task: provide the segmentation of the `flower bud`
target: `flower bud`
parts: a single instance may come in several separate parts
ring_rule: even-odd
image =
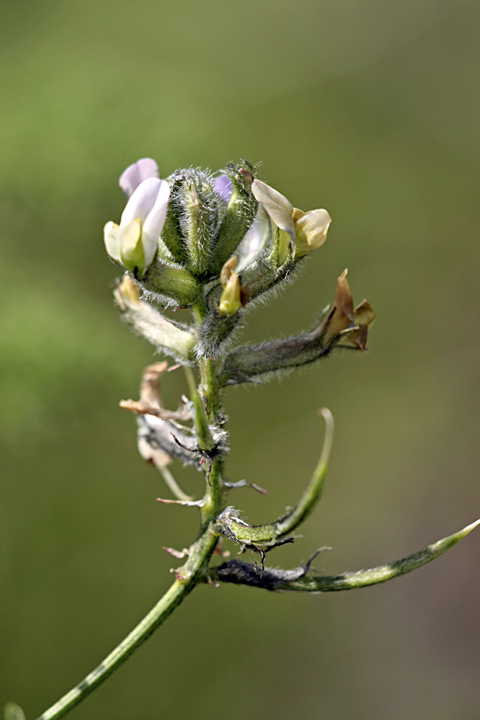
[[[220,299],[218,310],[222,315],[235,315],[238,310],[242,306],[241,297],[240,280],[238,275],[234,272],[232,272],[225,286]]]
[[[176,171],[169,179],[171,187],[171,206],[162,238],[177,262],[181,262],[187,270],[203,281],[211,276],[210,264],[213,248],[216,242],[222,221],[227,211],[224,199],[215,191],[215,181],[210,172],[194,169]]]
[[[228,202],[225,215],[219,229],[218,236],[215,240],[209,268],[212,275],[218,275],[222,267],[238,246],[254,220],[258,205],[252,193],[250,179],[253,175],[250,168],[232,165],[227,167],[220,177],[215,180],[216,191],[222,199],[228,198]],[[227,182],[225,178],[230,181],[231,189]]]
[[[237,266],[238,262],[238,258],[236,256],[232,256],[224,265],[220,273],[220,281],[223,288],[227,285],[229,279]]]
[[[124,298],[129,304],[134,305],[138,305],[141,301],[140,294],[137,286],[131,279],[128,274],[125,274],[120,284],[119,284],[116,292],[119,294],[119,298]]]
[[[188,231],[189,269],[194,275],[201,276],[207,273],[212,241],[211,214],[212,207],[208,195],[212,195],[211,188],[201,186],[194,178],[190,178],[184,185],[185,197],[185,216],[188,220]],[[216,217],[213,222],[216,224]]]

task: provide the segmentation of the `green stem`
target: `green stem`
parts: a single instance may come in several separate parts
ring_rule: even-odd
[[[215,361],[209,358],[200,358],[199,366],[202,394],[205,399],[207,421],[218,426],[221,407],[221,386],[217,374]],[[220,514],[223,508],[223,462],[220,458],[212,463],[208,478],[202,511],[202,528]],[[204,304],[197,304],[192,308],[200,324],[205,317],[206,311]]]
[[[151,635],[187,596],[205,574],[208,563],[217,543],[219,535],[215,527],[215,520],[222,509],[222,483],[223,461],[217,458],[208,469],[208,480],[201,515],[201,527],[200,536],[190,549],[189,558],[185,565],[177,570],[175,582],[153,608],[127,637],[90,673],[74,688],[42,714],[37,720],[57,720],[78,704],[117,669]],[[198,406],[195,420],[197,437],[204,438],[206,416],[211,423],[217,423],[220,406],[220,389],[216,375],[214,362],[210,360],[200,360],[200,369],[202,388],[207,407],[202,415],[202,407]],[[187,376],[193,401],[198,400],[197,405],[201,402],[195,385],[193,373],[190,368],[186,368]],[[205,312],[200,305],[194,309],[200,322]]]
[[[211,423],[215,423],[218,419],[218,415],[221,409],[221,391],[216,372],[215,361],[209,358],[202,358],[199,362],[201,376],[202,388],[205,398],[208,411],[208,419]]]
[[[221,386],[216,371],[216,365],[214,360],[205,357],[199,359],[199,367],[201,378],[201,385],[208,410],[208,420],[211,422],[216,422],[221,408]],[[206,315],[206,310],[205,303],[203,302],[193,306],[193,311],[198,323],[202,323]]]
[[[203,533],[196,543],[192,546],[189,559],[185,566],[177,571],[177,579],[161,599],[125,639],[90,673],[74,688],[42,714],[37,720],[57,720],[78,704],[117,669],[163,622],[194,588],[198,581],[199,577],[207,564],[218,540],[218,536],[211,523]]]

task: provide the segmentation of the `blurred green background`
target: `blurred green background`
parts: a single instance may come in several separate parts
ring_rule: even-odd
[[[106,220],[118,220],[125,201],[116,180],[127,165],[144,156],[156,157],[163,177],[183,166],[219,167],[243,157],[262,164],[261,176],[303,210],[326,206],[334,220],[325,246],[314,253],[301,277],[274,303],[250,316],[244,337],[255,341],[303,330],[333,297],[337,275],[347,266],[355,301],[368,297],[378,313],[367,354],[340,354],[320,366],[260,388],[238,387],[225,393],[232,447],[229,478],[247,478],[269,489],[265,498],[243,489],[233,499],[252,523],[267,522],[297,498],[316,461],[323,429],[316,408],[327,404],[337,420],[334,449],[324,501],[304,528],[302,539],[269,555],[269,563],[294,567],[324,543],[335,549],[316,561],[329,574],[395,560],[462,527],[480,515],[479,364],[480,255],[479,178],[480,63],[478,3],[458,0],[245,0],[237,4],[222,1],[2,0],[0,7],[1,114],[0,126],[1,298],[0,330],[2,481],[0,491],[0,704],[14,698],[33,719],[91,670],[154,604],[171,581],[172,559],[162,551],[163,544],[181,548],[195,539],[197,511],[159,505],[154,499],[164,492],[159,476],[137,456],[134,418],[117,407],[121,398],[136,397],[141,370],[154,359],[152,349],[122,325],[110,297],[117,269],[106,258],[101,233]],[[244,587],[199,588],[133,658],[74,712],[72,718],[105,720],[215,718],[358,720],[472,720],[480,715],[479,531],[444,557],[410,576],[376,588],[322,596],[272,595]],[[173,373],[163,385],[170,405],[185,388],[181,374]],[[193,471],[173,468],[185,489],[200,493],[200,476]]]

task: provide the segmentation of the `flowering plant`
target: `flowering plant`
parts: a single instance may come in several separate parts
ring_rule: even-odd
[[[89,694],[140,646],[199,583],[236,583],[272,591],[323,592],[346,590],[384,582],[413,570],[438,557],[471,531],[480,521],[401,560],[371,569],[331,576],[313,575],[310,567],[319,550],[304,564],[290,571],[266,566],[267,553],[294,540],[297,528],[306,520],[321,497],[333,438],[333,417],[328,409],[321,410],[326,426],[320,459],[301,498],[280,517],[261,526],[250,526],[227,500],[232,489],[248,485],[264,494],[258,485],[244,481],[233,483],[226,480],[225,463],[229,448],[222,394],[227,386],[244,383],[257,384],[321,360],[341,348],[363,351],[376,314],[366,299],[355,307],[344,270],[338,279],[334,297],[309,332],[255,345],[234,345],[245,314],[292,279],[309,254],[324,244],[331,219],[326,209],[299,211],[281,194],[257,178],[256,169],[245,160],[215,173],[196,169],[181,169],[162,181],[155,161],[145,158],[127,168],[119,182],[128,199],[119,224],[108,222],[104,230],[105,249],[112,260],[126,271],[114,290],[115,301],[125,321],[164,355],[175,360],[171,368],[165,360],[147,367],[142,376],[139,400],[123,400],[120,405],[136,415],[139,453],[159,469],[173,497],[160,501],[199,508],[200,524],[198,538],[182,551],[167,548],[168,552],[183,563],[176,570],[172,586],[143,620],[103,662],[67,694],[40,716],[39,720],[57,720]],[[175,411],[163,406],[159,383],[166,371],[184,367],[190,391]],[[199,499],[188,496],[176,483],[169,466],[177,460],[196,469],[204,477]],[[252,552],[260,562],[242,562],[222,550],[222,537],[235,542],[241,553]],[[163,309],[191,308],[192,323],[180,323],[162,313]],[[11,702],[5,710],[6,720],[23,720],[23,710]],[[212,560],[216,554],[223,562]]]

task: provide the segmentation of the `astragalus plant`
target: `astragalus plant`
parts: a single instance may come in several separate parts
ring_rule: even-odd
[[[295,534],[321,497],[333,435],[333,415],[323,408],[325,432],[320,459],[302,496],[280,517],[261,526],[249,526],[231,497],[231,490],[248,483],[226,481],[225,466],[229,449],[223,390],[230,385],[263,383],[306,365],[316,363],[343,347],[363,352],[375,314],[367,300],[354,307],[345,271],[339,276],[333,297],[308,332],[256,345],[236,345],[245,315],[292,280],[311,252],[324,245],[331,220],[325,209],[303,211],[293,207],[285,197],[256,177],[256,169],[245,160],[215,173],[198,169],[182,169],[161,180],[156,162],[143,158],[125,170],[119,182],[128,199],[119,224],[108,222],[103,232],[107,254],[125,272],[113,293],[122,317],[136,333],[147,339],[158,352],[174,360],[171,368],[165,360],[147,367],[143,374],[139,399],[122,401],[121,405],[137,415],[139,454],[159,469],[173,497],[162,502],[198,507],[200,521],[197,539],[185,538],[186,550],[167,549],[179,562],[172,586],[143,620],[96,669],[42,715],[41,720],[60,718],[90,693],[142,644],[198,584],[240,583],[269,591],[324,592],[354,589],[386,581],[413,570],[439,556],[467,534],[476,523],[399,561],[372,569],[326,577],[312,573],[310,562],[290,570],[268,567],[267,553],[295,539]],[[183,366],[188,380],[189,397],[182,397],[176,410],[164,408],[158,382],[166,371]],[[203,480],[198,500],[188,496],[177,485],[169,466],[177,461],[197,469]],[[257,561],[226,560],[221,543],[223,536],[235,542],[240,553],[253,553]],[[184,325],[161,313],[165,309],[190,308],[191,322]],[[23,713],[13,702],[6,707],[7,720],[21,720]]]

